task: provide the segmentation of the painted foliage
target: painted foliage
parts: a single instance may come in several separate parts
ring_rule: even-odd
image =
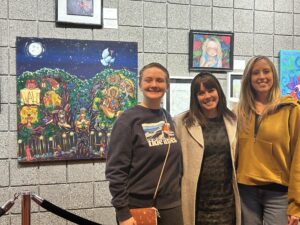
[[[18,37],[16,46],[17,76],[18,133],[18,162],[28,162],[62,160],[71,160],[105,158],[108,146],[112,126],[117,117],[125,110],[137,104],[137,44],[129,42],[92,41],[53,39],[23,38]]]
[[[281,50],[280,53],[280,86],[283,95],[290,95],[296,99],[300,99],[300,50]]]

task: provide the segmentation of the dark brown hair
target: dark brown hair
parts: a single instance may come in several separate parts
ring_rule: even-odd
[[[200,91],[200,85],[203,84],[203,86],[207,89],[211,89],[215,88],[217,91],[219,97],[219,101],[217,107],[217,117],[227,116],[233,119],[236,118],[235,114],[231,111],[228,109],[227,104],[226,97],[218,80],[214,75],[208,72],[202,72],[198,74],[197,74],[192,81],[191,85],[190,102],[190,106],[189,111],[183,120],[184,120],[187,127],[194,125],[196,121],[197,122],[202,126],[206,126],[207,119],[203,112],[198,100],[198,95]]]

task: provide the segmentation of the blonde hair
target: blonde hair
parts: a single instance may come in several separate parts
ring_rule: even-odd
[[[255,94],[251,84],[252,71],[255,63],[261,60],[265,60],[271,68],[273,75],[273,84],[271,88],[267,97],[267,106],[261,116],[261,118],[265,117],[265,116],[270,114],[276,110],[279,100],[281,96],[278,75],[276,69],[272,61],[268,57],[259,55],[254,57],[249,60],[246,66],[242,77],[240,99],[238,104],[237,111],[238,123],[240,128],[248,130],[249,128],[249,120],[251,116],[251,112],[256,112],[255,103]]]
[[[221,44],[219,40],[217,38],[213,37],[208,37],[210,38],[207,38],[203,44],[203,48],[202,46],[203,51],[202,55],[205,55],[207,53],[207,49],[209,42],[212,42],[216,43],[217,47],[217,54],[218,58],[220,58],[221,59],[223,55],[222,52]]]

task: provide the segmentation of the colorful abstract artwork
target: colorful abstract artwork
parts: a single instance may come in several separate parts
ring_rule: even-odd
[[[195,71],[200,70],[223,71],[228,71],[232,70],[233,66],[233,33],[218,32],[202,31],[198,31],[192,30],[190,33],[190,55],[189,66],[190,70],[194,70]]]
[[[296,99],[300,99],[300,50],[281,50],[280,53],[280,87],[282,91],[282,95],[290,95]]]
[[[16,44],[17,77],[18,135],[18,162],[25,162],[91,159],[98,159],[105,158],[113,124],[117,117],[125,110],[137,104],[137,43],[129,42],[91,41],[52,39],[26,38],[18,37]]]

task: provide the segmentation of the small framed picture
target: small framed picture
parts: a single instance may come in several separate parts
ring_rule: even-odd
[[[241,86],[242,74],[243,76],[242,72],[230,72],[232,73],[228,73],[227,86],[227,96],[229,105],[233,104],[231,103],[236,103],[239,101]]]
[[[202,70],[218,72],[227,72],[233,70],[233,61],[234,39],[234,34],[231,32],[217,32],[207,31],[191,30],[189,36],[189,71],[200,71]]]
[[[103,3],[102,0],[55,0],[57,1],[56,8],[56,22],[59,23],[68,23],[81,25],[98,26],[102,26]]]

